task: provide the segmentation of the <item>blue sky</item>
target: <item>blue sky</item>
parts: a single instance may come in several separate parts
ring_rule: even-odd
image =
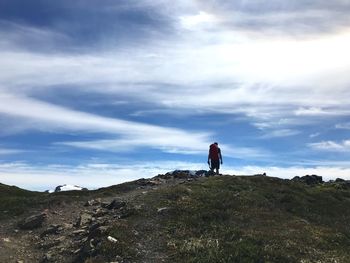
[[[160,0],[116,1],[88,1],[0,0],[0,176],[0,182],[35,190],[46,190],[64,182],[92,188],[110,185],[142,177],[148,177],[174,169],[207,169],[206,161],[209,144],[218,140],[224,159],[223,173],[238,174],[252,174],[265,172],[269,175],[285,178],[313,173],[332,179],[339,177],[350,179],[350,85],[350,56],[348,50],[350,43],[350,3],[342,0],[285,1],[277,0],[267,2],[259,1],[188,0],[172,2]]]

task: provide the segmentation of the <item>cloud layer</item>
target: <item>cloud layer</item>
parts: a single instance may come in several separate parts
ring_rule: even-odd
[[[142,158],[155,150],[153,158],[162,161],[166,158],[190,159],[195,163],[201,155],[206,158],[208,144],[218,139],[229,164],[240,160],[240,167],[251,165],[273,167],[283,163],[288,165],[301,163],[309,157],[316,167],[318,161],[333,159],[331,153],[348,153],[349,106],[350,86],[348,48],[350,44],[349,15],[350,4],[343,0],[327,1],[322,0],[290,2],[274,0],[267,3],[259,0],[249,1],[177,1],[171,4],[165,0],[119,1],[58,1],[54,2],[6,0],[0,3],[0,120],[2,128],[0,136],[7,139],[1,146],[0,155],[9,162],[34,158],[39,163],[44,159],[24,152],[25,144],[32,150],[40,151],[37,144],[53,151],[62,150],[86,155],[84,160],[104,152],[115,155],[124,155],[126,150],[136,152],[134,158]],[[343,174],[341,165],[335,164],[338,174]],[[83,160],[76,157],[75,163]],[[346,161],[343,155],[339,161]]]

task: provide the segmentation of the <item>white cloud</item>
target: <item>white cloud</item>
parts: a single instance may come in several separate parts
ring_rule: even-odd
[[[148,138],[147,140],[142,138],[133,140],[126,139],[86,141],[62,142],[55,143],[58,145],[62,145],[86,149],[92,149],[96,150],[116,152],[131,151],[140,147],[146,147],[158,149],[164,152],[178,154],[186,154],[195,155],[197,154],[207,156],[209,143],[204,143],[196,144],[192,143],[187,145],[181,144],[178,140],[171,143],[167,143],[168,137],[164,138]],[[266,159],[271,157],[271,153],[265,150],[257,148],[239,147],[224,144],[220,144],[223,156],[238,159],[245,159],[258,158],[261,160]]]
[[[350,129],[350,123],[340,123],[342,124],[338,124],[334,127],[337,129]]]
[[[0,148],[0,155],[11,155],[25,152],[25,150],[15,149]]]
[[[269,132],[270,131],[264,131],[267,133],[260,138],[262,138],[266,139],[267,138],[272,138],[287,137],[296,135],[301,133],[301,132],[297,130],[287,129],[282,129],[278,130],[273,130]]]
[[[198,14],[194,15],[192,15],[180,16],[180,22],[183,27],[187,29],[194,30],[199,28],[197,27],[200,27],[206,24],[210,24],[215,22],[217,19],[212,15],[203,11],[200,11]]]
[[[320,133],[316,132],[318,133],[313,133],[309,135],[310,138],[314,138],[320,136]]]
[[[345,140],[341,142],[328,141],[324,141],[315,143],[310,143],[309,145],[312,149],[324,151],[339,152],[350,152],[350,140]]]
[[[97,149],[100,147],[110,148],[114,145],[123,145],[126,147],[138,147],[147,146],[160,149],[165,148],[170,148],[195,151],[206,149],[210,143],[208,133],[197,133],[173,128],[169,128],[122,120],[117,118],[109,118],[69,109],[29,98],[21,97],[0,93],[0,113],[22,119],[31,121],[23,123],[31,129],[42,129],[48,131],[83,131],[88,133],[101,132],[117,136],[121,136],[123,140],[118,140],[114,143],[110,141],[101,141],[97,144],[92,142],[88,142],[89,147]]]
[[[350,80],[347,73],[350,66],[350,59],[345,55],[350,44],[350,34],[346,31],[330,37],[320,37],[312,39],[286,39],[257,37],[253,39],[241,32],[234,35],[229,31],[221,29],[213,32],[187,32],[182,39],[160,40],[159,45],[122,50],[107,50],[101,53],[79,54],[44,54],[13,50],[9,45],[1,50],[0,73],[0,89],[9,92],[36,95],[60,89],[65,85],[72,85],[84,92],[92,91],[115,96],[126,96],[132,100],[154,104],[160,108],[171,109],[179,115],[179,110],[191,112],[214,112],[245,115],[253,122],[274,123],[287,118],[300,117],[300,122],[306,123],[319,116],[345,116],[350,110],[346,97],[350,96],[348,86]],[[285,125],[278,130],[289,129],[292,124]]]

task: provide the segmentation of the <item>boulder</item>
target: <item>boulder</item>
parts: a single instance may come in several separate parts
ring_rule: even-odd
[[[301,177],[297,176],[292,179],[292,181],[296,181],[306,183],[308,185],[322,184],[323,182],[322,176],[312,175],[306,175]]]
[[[344,182],[345,182],[345,180],[341,178],[336,178],[335,182],[337,183]]]
[[[22,229],[29,230],[41,227],[47,216],[47,214],[46,213],[42,213],[40,214],[31,216],[22,220],[23,221],[18,222],[18,227]]]

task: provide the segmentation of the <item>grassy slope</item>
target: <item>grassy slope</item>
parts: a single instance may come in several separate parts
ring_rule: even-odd
[[[22,214],[24,212],[40,203],[40,200],[45,193],[34,192],[25,190],[14,186],[10,186],[2,184],[0,184],[0,219],[2,219],[13,216]]]
[[[68,191],[50,194],[42,192],[37,192],[25,190],[14,186],[10,186],[0,183],[0,220],[21,215],[27,212],[31,212],[34,209],[42,209],[50,207],[60,203],[67,203],[77,201],[85,201],[91,198],[111,196],[116,194],[123,193],[133,190],[138,186],[136,182],[129,182],[92,191]]]
[[[119,240],[116,244],[104,240],[99,252],[102,262],[115,260],[117,255],[132,261],[147,262],[159,262],[158,258],[164,258],[168,262],[342,262],[346,262],[350,255],[350,224],[350,189],[341,189],[335,184],[327,184],[312,186],[281,179],[265,177],[238,177],[224,176],[218,177],[204,178],[198,181],[158,189],[137,197],[130,204],[130,217],[118,220],[111,228],[109,234]],[[128,183],[120,185],[88,192],[65,192],[53,194],[36,193],[0,184],[0,215],[16,215],[39,205],[43,207],[55,202],[81,200],[102,196],[113,196],[135,189],[136,183]],[[168,207],[159,214],[157,208]],[[95,257],[91,262],[98,262]]]
[[[350,219],[350,191],[338,189],[333,185],[328,184],[311,187],[303,184],[275,178],[261,177],[233,177],[226,176],[210,178],[206,180],[180,185],[151,192],[139,201],[142,207],[139,211],[123,223],[119,223],[112,228],[110,234],[116,236],[121,241],[115,245],[104,243],[103,254],[111,259],[117,254],[125,258],[134,259],[138,251],[135,247],[136,242],[143,243],[147,250],[152,250],[152,255],[167,255],[167,262],[345,262],[350,256],[350,229],[348,223]],[[147,253],[139,253],[139,262],[153,262],[150,256],[146,261]],[[166,207],[171,208],[163,213],[156,213],[159,207]],[[136,229],[138,236],[133,235]]]

